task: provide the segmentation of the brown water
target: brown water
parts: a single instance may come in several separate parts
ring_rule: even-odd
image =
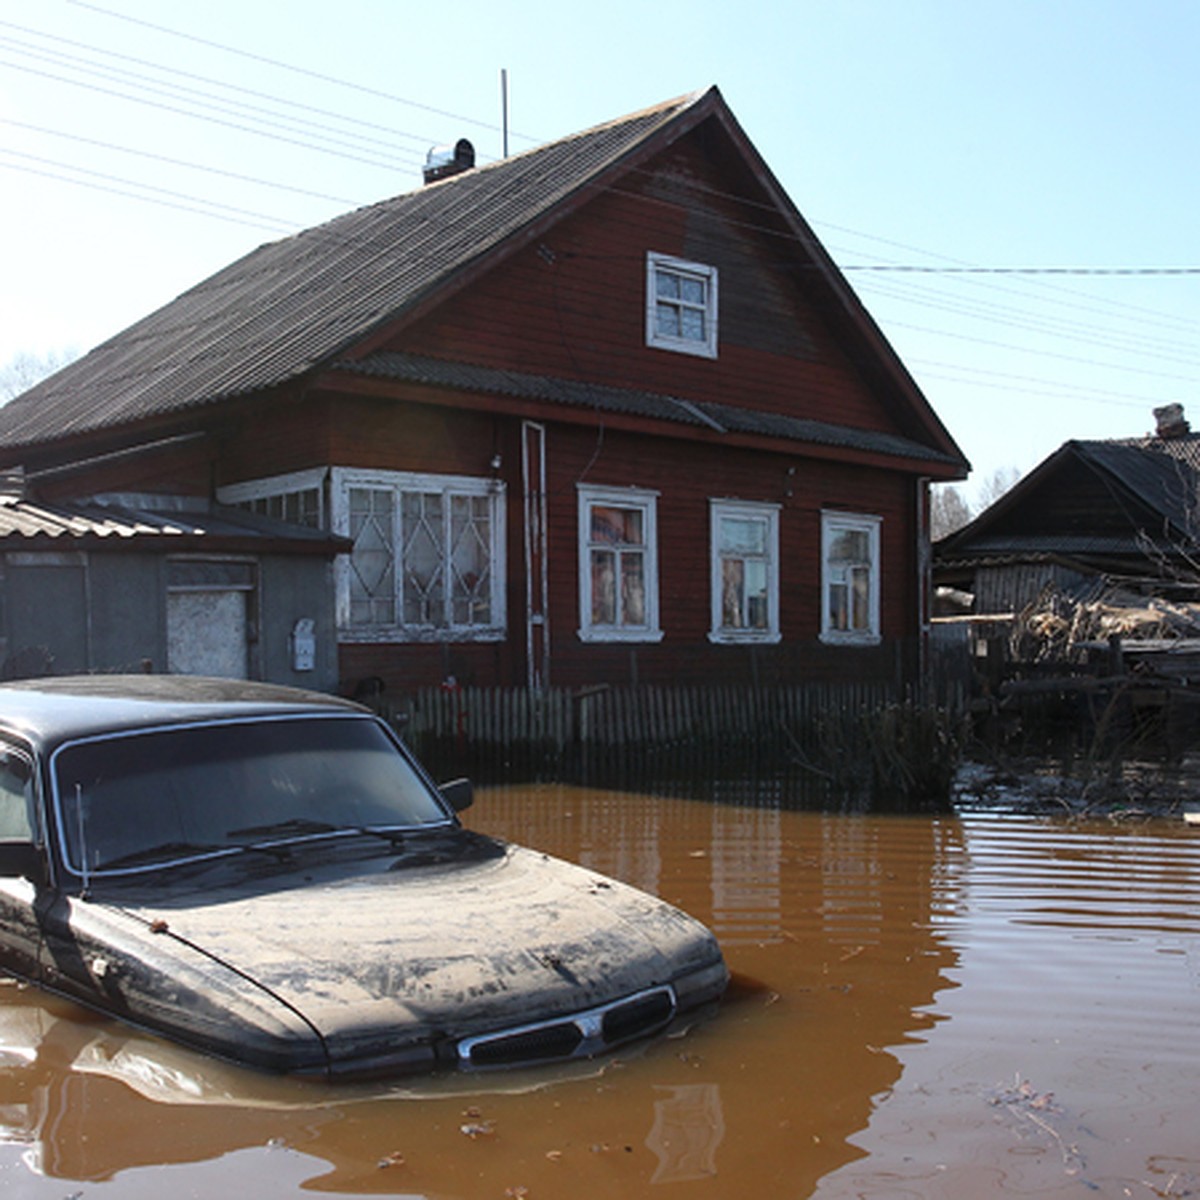
[[[738,982],[716,1019],[629,1057],[585,1070],[443,1082],[414,1090],[356,1091],[264,1078],[179,1050],[12,985],[0,987],[0,1194],[24,1197],[281,1197],[313,1192],[476,1200],[785,1197],[1177,1197],[1200,1192],[1197,1019],[1200,984],[1200,830],[1166,822],[1130,828],[1076,825],[1023,817],[881,818],[830,816],[555,787],[494,789],[481,793],[469,822],[618,876],[683,906],[716,928]]]

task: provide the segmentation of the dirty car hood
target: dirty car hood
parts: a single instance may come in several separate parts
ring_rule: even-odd
[[[467,1036],[530,1019],[577,1012],[708,967],[721,958],[714,939],[700,923],[647,894],[587,870],[520,847],[506,846],[495,856],[445,867],[373,861],[352,873],[322,880],[319,872],[305,876],[303,886],[209,899],[192,907],[123,906],[128,911],[270,992],[317,1031],[331,1060],[387,1054],[403,1042],[424,1043]]]

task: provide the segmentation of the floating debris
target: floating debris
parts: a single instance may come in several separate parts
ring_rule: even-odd
[[[1062,1111],[1054,1105],[1052,1092],[1041,1093],[1035,1090],[1028,1081],[1020,1080],[1019,1075],[1011,1087],[1004,1087],[997,1090],[989,1100],[992,1105],[1016,1106],[1025,1109],[1057,1112]]]
[[[1064,1111],[1055,1103],[1053,1092],[1038,1090],[1017,1075],[1012,1086],[999,1087],[989,1098],[989,1103],[1002,1108],[1016,1120],[1020,1130],[1031,1126],[1052,1141],[1059,1151],[1065,1171],[1070,1176],[1078,1176],[1085,1164],[1076,1143],[1067,1141],[1053,1123]],[[1081,1180],[1087,1186],[1091,1186],[1087,1180]]]

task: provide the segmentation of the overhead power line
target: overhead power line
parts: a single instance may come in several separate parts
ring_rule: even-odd
[[[350,206],[361,205],[362,201],[315,191],[165,155],[79,135],[64,131],[0,117],[0,124],[103,149],[168,165],[206,173],[237,181],[307,197]]]
[[[1117,315],[1121,320],[1158,328],[1169,328],[1184,333],[1193,340],[1200,329],[1200,322],[1183,317],[1176,311],[1164,312],[1122,299],[1081,291],[1049,277],[1024,277],[1037,291],[1039,300],[1046,300],[1060,307],[1069,307],[1073,313],[1086,312],[1107,317]],[[827,220],[818,222],[823,229],[877,246],[885,246],[904,255],[917,255],[936,264],[964,267],[982,265],[970,263],[903,242],[843,226]],[[982,276],[963,276],[964,280],[972,286],[1017,297],[1025,305],[1029,303],[1030,291],[1010,287],[999,281]],[[840,256],[849,259],[860,252],[843,249]],[[894,255],[889,261],[901,264],[910,260]],[[873,255],[877,262],[880,256]]]
[[[872,252],[839,252],[838,270],[857,277],[856,284],[869,294],[886,297],[892,308],[887,324],[888,329],[912,330],[1027,354],[1133,373],[1149,380],[1195,381],[1188,376],[1152,370],[1134,363],[1199,365],[1187,332],[1196,323],[1158,313],[1132,318],[1129,313],[1148,311],[1054,283],[1055,278],[1192,276],[1200,274],[1200,266],[1091,267],[1065,266],[992,266],[948,261],[922,263],[911,260],[926,256],[934,260],[940,256],[916,247],[901,247],[909,261],[872,262]],[[313,120],[310,114],[367,130],[388,129],[327,110],[228,84],[206,77],[65,39],[55,39],[65,46],[80,47],[109,57],[167,72],[168,76],[188,79],[221,91],[189,89],[155,77],[155,87],[173,87],[168,98],[179,103],[165,103],[15,64],[20,69],[171,112],[210,122],[384,169],[395,169],[394,163],[377,162],[346,150],[368,149],[352,143],[379,140],[364,133],[350,132],[337,150],[316,143],[329,137],[330,126]],[[78,178],[78,168],[29,155],[27,159],[77,173],[73,175],[36,171],[13,164],[0,164],[88,187],[260,229],[291,232],[302,224],[183,193],[153,187],[103,172],[92,172],[91,180]],[[497,130],[497,126],[407,99],[403,97],[119,13],[83,0],[66,0],[74,6],[149,29],[165,35],[313,79],[488,130]],[[695,189],[726,206],[737,227],[751,236],[759,234],[777,244],[796,239],[780,222],[773,203],[696,184]],[[894,320],[896,303],[911,305],[925,313],[940,310],[956,318],[965,318],[994,327],[1007,325],[1033,337],[1023,345],[970,337],[954,328],[933,328]],[[346,205],[358,203],[262,180],[151,153],[79,138],[96,146],[265,186],[273,186]],[[284,113],[239,102],[232,121],[193,111],[199,105],[214,108],[210,101],[230,105],[229,90],[292,110]],[[1105,346],[1124,362],[1097,363],[1094,358],[1077,357],[1042,348],[1063,342]],[[101,65],[107,83],[147,91],[146,76],[107,64]],[[982,386],[1005,386],[985,379],[990,373],[972,362],[959,365],[933,364],[933,378],[945,371],[958,371]],[[274,120],[290,121],[295,138],[249,126],[251,120],[265,126],[268,122],[252,115],[255,110]],[[1038,389],[1070,386],[1046,380],[1029,380],[1013,375],[1014,390],[1038,395]],[[1170,330],[1181,340],[1175,342],[1128,331],[1136,323]],[[1021,310],[979,298],[983,289],[1020,298]],[[777,267],[793,271],[797,260],[792,252],[779,253]],[[84,68],[73,64],[71,55],[60,53],[57,68],[78,72]],[[1078,319],[1081,312],[1097,312],[1101,319],[1097,324]],[[882,243],[879,238],[852,230],[840,230],[854,237]],[[1070,317],[1050,315],[1046,305],[1068,311]],[[594,294],[597,303],[608,298],[599,284]],[[639,198],[647,204],[663,202],[644,195]],[[973,298],[961,299],[969,288],[977,289]],[[918,281],[919,276],[932,277],[925,288]],[[417,136],[396,131],[396,136],[418,140]],[[950,280],[962,279],[956,294]],[[1012,277],[1012,286],[1005,287],[1001,277]],[[931,279],[948,281],[940,290]],[[646,230],[656,227],[647,215]],[[1068,298],[1047,298],[1048,291]],[[1117,312],[1099,312],[1101,304]],[[1096,395],[1100,402],[1121,403]],[[52,136],[74,136],[46,130]],[[44,38],[54,36],[26,30]],[[1141,406],[1150,400],[1130,401]],[[108,186],[92,180],[107,180]],[[439,139],[427,138],[426,145]]]
[[[501,126],[431,106],[391,93],[285,62],[263,55],[111,10],[84,0],[66,0],[70,4],[112,18],[150,29],[163,34],[207,47],[302,76],[410,107],[442,117],[464,122],[496,132],[502,132]],[[511,136],[524,136],[509,130]]]
[[[1040,275],[1089,276],[1149,276],[1200,275],[1200,266],[1087,267],[1083,266],[955,266],[908,264],[879,264],[853,263],[840,265],[841,271],[856,272],[888,272],[937,275]]]
[[[0,167],[52,179],[181,211],[213,218],[251,228],[255,228],[277,233],[295,233],[296,225],[283,225],[267,218],[262,221],[254,220],[242,210],[234,209],[227,213],[218,211],[210,202],[167,192],[165,196],[177,195],[176,199],[147,195],[129,188],[113,186],[112,182],[102,183],[62,174],[58,172],[0,161]],[[132,184],[134,188],[146,185]]]
[[[11,68],[97,92],[217,125],[356,162],[376,168],[393,170],[412,164],[399,158],[388,161],[356,154],[264,129],[256,129],[244,123],[190,110],[176,105],[148,99],[94,84],[85,83],[21,64],[12,62],[5,64]]]
[[[168,67],[144,58],[67,38],[13,22],[0,20],[0,28],[12,29],[52,43],[56,47],[67,46],[119,62],[135,64],[167,78],[167,82],[177,90],[202,95],[206,93],[177,85],[176,80],[185,79],[204,84],[224,92],[266,101],[302,113],[334,119],[343,125],[359,127],[386,136],[367,140],[391,146],[397,138],[413,141],[421,146],[428,146],[428,140],[424,135],[403,131],[392,126],[348,116],[330,109],[236,84],[172,66]],[[122,72],[132,79],[149,79],[154,77],[103,64],[57,49],[49,49],[10,37],[6,38],[14,48],[36,54],[51,55],[60,62],[71,65],[79,63],[97,67],[110,73]],[[211,90],[206,95],[216,96]]]

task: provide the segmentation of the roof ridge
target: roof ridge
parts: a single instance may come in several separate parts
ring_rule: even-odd
[[[582,130],[573,131],[551,140],[528,148],[429,183],[399,195],[408,195],[449,184],[468,175],[493,170],[503,166],[571,143],[589,138],[624,125],[640,121],[657,114],[669,114],[673,118],[697,103],[716,88],[709,87],[680,95],[672,99],[637,110],[599,123]]]
[[[279,245],[307,237],[343,220],[375,210],[384,209],[406,199],[427,194],[497,170],[618,128],[660,114],[673,119],[717,90],[713,85],[611,119],[582,130],[574,131],[523,150],[411,188],[340,212],[323,221],[274,240],[262,243],[257,249]]]

